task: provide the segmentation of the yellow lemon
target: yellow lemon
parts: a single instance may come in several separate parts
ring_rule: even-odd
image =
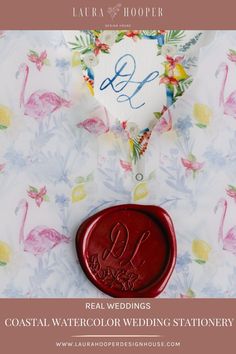
[[[134,143],[132,139],[129,139],[129,143],[131,152],[133,152]]]
[[[73,53],[71,61],[71,66],[74,67],[79,66],[81,63],[80,57],[80,53],[77,51],[73,52]]]
[[[2,241],[0,241],[0,266],[2,265],[6,265],[10,260],[11,254],[11,250],[8,244]]]
[[[89,90],[91,95],[94,96],[94,89],[91,84],[87,82],[87,86]]]
[[[137,201],[144,198],[148,195],[148,187],[146,182],[139,182],[141,183],[137,184],[134,190],[133,197],[134,201]]]
[[[186,72],[184,68],[181,64],[176,64],[174,70],[174,75],[173,75],[176,80],[178,81],[187,79],[189,76]]]
[[[73,203],[81,201],[86,198],[87,194],[85,189],[85,185],[84,183],[80,183],[74,187],[72,191],[72,201]]]
[[[201,127],[206,127],[209,123],[212,116],[212,112],[210,108],[206,105],[205,104],[195,103],[193,107],[193,115],[197,122]]]
[[[187,291],[186,295],[190,298],[192,298],[196,297],[196,296],[194,292],[190,287]]]
[[[195,257],[200,261],[205,262],[208,260],[209,256],[209,254],[212,248],[211,247],[208,243],[203,240],[195,239],[192,243],[192,251]]]
[[[0,105],[0,129],[5,129],[10,126],[11,122],[12,114],[9,108],[5,107],[7,106]]]

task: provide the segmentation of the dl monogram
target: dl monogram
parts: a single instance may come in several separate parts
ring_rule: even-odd
[[[141,81],[135,81],[134,76],[136,69],[136,62],[134,57],[130,54],[126,54],[119,58],[115,65],[114,72],[115,70],[114,76],[110,78],[107,78],[101,83],[100,88],[101,91],[106,89],[110,86],[115,93],[119,94],[117,98],[117,102],[122,103],[128,101],[131,108],[133,109],[137,109],[143,106],[146,103],[144,102],[135,105],[133,101],[135,97],[142,89],[145,85],[151,82],[156,79],[159,75],[159,71],[154,71],[149,74]],[[129,90],[129,94],[127,93],[127,89]]]
[[[146,262],[144,261],[138,264],[135,264],[135,258],[139,251],[142,244],[148,239],[150,235],[150,231],[146,231],[142,233],[142,235],[138,238],[134,247],[131,251],[128,258],[122,259],[127,249],[129,241],[129,232],[126,226],[118,222],[113,228],[110,235],[111,242],[111,246],[103,250],[102,259],[105,260],[109,257],[112,257],[116,259],[120,260],[120,265],[125,266],[129,263],[135,270]]]

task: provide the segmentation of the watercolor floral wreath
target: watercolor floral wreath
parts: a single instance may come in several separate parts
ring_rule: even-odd
[[[147,40],[155,40],[157,45],[157,55],[161,55],[165,58],[162,64],[164,67],[164,72],[160,77],[159,83],[165,85],[166,89],[166,103],[160,112],[154,112],[156,128],[160,133],[170,130],[172,127],[171,117],[169,113],[165,118],[163,115],[174,102],[181,96],[191,83],[192,79],[186,71],[183,62],[184,56],[176,56],[177,46],[183,39],[185,35],[185,31],[181,30],[147,30],[117,31],[105,30],[101,31],[95,30],[89,30],[75,36],[75,41],[69,43],[73,52],[72,63],[73,66],[81,65],[84,79],[92,95],[94,95],[94,81],[95,77],[93,68],[98,64],[101,57],[101,53],[105,54],[109,54],[113,45],[127,38],[129,38],[135,41],[146,39]],[[151,132],[150,127],[140,131],[134,124],[127,124],[127,122],[121,122],[122,128],[125,129],[129,137],[131,158],[135,162],[143,155],[147,148]]]

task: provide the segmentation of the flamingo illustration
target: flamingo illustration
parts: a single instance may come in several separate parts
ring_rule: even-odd
[[[236,90],[231,93],[225,101],[224,96],[224,94],[226,82],[227,82],[228,74],[229,69],[227,64],[222,62],[216,72],[216,78],[220,72],[223,72],[224,73],[222,86],[220,93],[219,105],[223,105],[224,109],[224,114],[231,116],[235,118],[236,118]]]
[[[219,207],[222,207],[223,209],[223,213],[221,219],[218,235],[218,241],[223,243],[223,249],[227,251],[231,252],[236,255],[236,225],[231,228],[224,237],[223,231],[223,227],[226,214],[227,210],[227,202],[224,198],[220,199],[215,208],[215,212],[217,211]]]
[[[29,252],[35,255],[42,255],[62,242],[67,243],[69,242],[69,238],[61,234],[53,228],[48,228],[45,226],[38,226],[34,228],[30,231],[25,238],[24,230],[28,209],[28,202],[23,198],[19,203],[17,207],[15,212],[18,213],[19,209],[23,209],[24,213],[23,214],[22,224],[20,229],[19,238],[19,243],[24,245],[24,251]]]
[[[68,101],[60,97],[54,92],[48,92],[44,90],[38,90],[31,94],[26,103],[25,100],[25,93],[26,85],[28,80],[29,72],[29,68],[27,64],[24,63],[20,65],[17,75],[16,73],[17,78],[21,72],[24,76],[24,79],[20,97],[20,106],[24,106],[24,114],[30,116],[35,117],[33,118],[38,119],[46,117],[50,114],[62,107],[70,107],[71,103]]]
[[[88,131],[90,133],[97,136],[108,132],[109,130],[109,118],[108,113],[105,107],[99,107],[95,110],[94,110],[91,117],[77,124],[77,127],[82,127]]]

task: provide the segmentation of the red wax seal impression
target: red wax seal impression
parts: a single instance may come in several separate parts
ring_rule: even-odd
[[[162,292],[170,277],[176,262],[176,239],[173,224],[170,217],[165,210],[156,206],[137,205],[127,204],[108,208],[96,214],[84,221],[77,231],[76,240],[76,247],[79,260],[82,267],[87,276],[96,287],[113,297],[155,297]]]

